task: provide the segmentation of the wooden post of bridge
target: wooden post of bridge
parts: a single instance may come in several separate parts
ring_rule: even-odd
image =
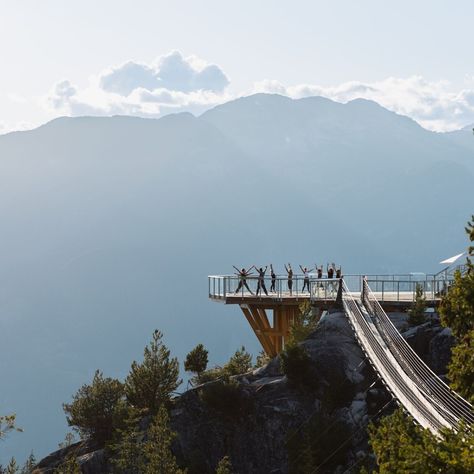
[[[300,312],[298,305],[275,305],[267,306],[260,304],[241,304],[240,307],[243,313],[257,337],[267,355],[274,357],[284,348],[288,338],[290,329],[295,320]],[[271,325],[267,312],[272,311]]]

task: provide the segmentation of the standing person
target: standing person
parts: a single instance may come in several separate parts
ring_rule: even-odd
[[[257,297],[263,288],[263,290],[265,293],[267,297],[269,295],[265,286],[264,278],[268,267],[267,265],[264,270],[262,267],[258,268],[254,265],[254,267],[257,271],[258,275],[257,288],[256,293]]]
[[[322,264],[319,268],[317,264],[315,264],[315,268],[317,272],[317,279],[320,280],[322,279],[323,275],[323,268]],[[322,288],[323,286],[322,282],[319,282],[317,286],[318,286],[318,291],[319,293],[319,288]]]
[[[290,263],[288,263],[288,268],[285,264],[285,270],[287,271],[288,277],[288,287],[290,294],[290,296],[292,296],[292,292],[293,280],[292,282],[293,275],[293,271],[291,267]]]
[[[317,270],[317,277],[318,279],[322,279],[323,272],[323,268],[322,264],[319,268],[316,264],[315,267]]]
[[[309,274],[310,270],[306,267],[301,267],[303,266],[299,265],[304,277],[304,282],[302,290],[303,293],[305,290],[306,287],[307,289],[307,291],[310,292],[309,281]]]
[[[333,263],[330,267],[328,263],[327,266],[327,275],[328,279],[333,279],[334,277],[334,265]],[[334,291],[335,287],[334,288],[334,283],[330,282],[328,285],[331,290],[331,294]]]
[[[334,270],[333,266],[329,266],[329,264],[327,264],[327,275],[328,279],[332,279],[334,276]]]
[[[340,265],[339,267],[336,271],[336,278],[339,279],[342,277],[342,268]]]
[[[235,292],[235,294],[239,292],[239,290],[244,286],[253,296],[253,293],[248,286],[246,281],[247,277],[251,275],[252,274],[251,269],[254,267],[250,267],[247,271],[244,267],[240,271],[237,267],[233,266],[237,271],[236,275],[239,277],[239,283]]]
[[[271,276],[271,286],[270,291],[272,292],[276,292],[275,288],[276,280],[276,275],[273,268],[272,264],[270,264]]]

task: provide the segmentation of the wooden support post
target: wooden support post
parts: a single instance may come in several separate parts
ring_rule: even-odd
[[[250,312],[251,312],[260,332],[262,336],[265,341],[266,349],[264,345],[264,349],[267,354],[272,357],[276,356],[278,352],[277,351],[272,337],[268,333],[271,328],[266,315],[265,310],[259,310],[259,308],[254,305],[249,305]]]
[[[266,336],[260,331],[260,327],[258,323],[249,309],[246,305],[240,305],[241,309],[250,325],[263,348],[265,352],[269,355],[271,355],[273,347],[268,343]]]

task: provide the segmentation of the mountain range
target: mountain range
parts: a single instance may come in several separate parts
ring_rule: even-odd
[[[97,367],[108,376],[125,377],[133,359],[139,359],[155,327],[164,331],[166,343],[180,360],[200,341],[209,348],[211,362],[221,363],[243,343],[255,356],[260,348],[238,309],[208,302],[207,275],[233,272],[232,266],[272,264],[282,273],[284,263],[308,265],[336,262],[347,273],[437,272],[440,260],[462,251],[467,246],[463,228],[474,209],[474,138],[470,129],[441,134],[427,131],[412,120],[389,111],[371,101],[355,100],[343,105],[320,97],[293,100],[282,96],[258,94],[223,104],[197,117],[184,112],[154,120],[130,117],[60,118],[34,130],[0,136],[0,216],[3,234],[0,243],[0,343],[2,347],[0,413],[16,412],[24,433],[11,435],[0,451],[0,464],[13,454],[22,460],[33,448],[38,457],[54,449],[67,430],[61,407],[82,384],[90,381]]]

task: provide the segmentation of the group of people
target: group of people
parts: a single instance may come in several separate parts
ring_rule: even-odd
[[[254,273],[251,271],[255,268],[256,272],[255,276],[257,283],[256,295],[258,296],[263,291],[268,297],[268,292],[265,285],[265,275],[268,269],[268,265],[263,268],[253,265],[247,269],[243,268],[239,270],[236,266],[233,266],[236,271],[236,274],[239,278],[239,282],[235,293],[238,293],[241,289],[246,288],[252,295],[254,294],[249,287],[247,283],[247,278],[253,278]],[[323,279],[323,266],[315,265],[313,269],[299,265],[303,275],[303,285],[302,292],[310,292],[310,273],[316,273],[318,279]],[[331,265],[327,264],[326,271],[326,278],[331,279],[335,278],[338,279],[342,278],[342,270],[341,266],[337,267],[333,262]],[[289,292],[291,297],[293,290],[293,279],[294,273],[290,263],[284,265],[287,275],[287,283]],[[271,263],[270,265],[270,271],[271,283],[270,292],[276,292],[276,282],[277,276]]]

